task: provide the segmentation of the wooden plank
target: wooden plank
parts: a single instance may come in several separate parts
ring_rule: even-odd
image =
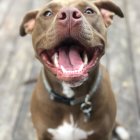
[[[9,15],[6,16],[3,23],[3,27],[1,28],[0,29],[0,40],[1,44],[4,44],[4,46],[0,47],[0,55],[2,59],[0,59],[1,68],[0,71],[0,76],[2,79],[4,75],[5,75],[7,67],[8,64],[11,59],[12,56],[10,55],[13,55],[16,50],[15,46],[14,46],[16,42],[18,34],[19,34],[19,27],[21,19],[21,12],[23,13],[24,11],[22,11],[25,7],[25,9],[30,9],[26,6],[21,8],[17,8],[18,6],[17,4],[16,6],[13,4],[17,3],[18,4],[23,4],[23,7],[26,2],[27,1],[23,2],[25,1],[20,1],[20,3],[15,2],[13,1],[11,8],[12,9],[9,12]],[[14,12],[11,13],[10,12],[12,11]],[[22,15],[23,16],[25,14],[22,14]],[[8,10],[8,7],[7,8]]]
[[[21,85],[23,79],[28,77],[26,77],[26,71],[28,74],[31,68],[31,63],[29,63],[29,57],[27,57],[28,53],[24,55],[26,51],[25,50],[30,50],[28,49],[30,45],[25,44],[26,46],[24,51],[24,49],[20,46],[25,42],[21,42],[19,38],[17,37],[18,33],[18,26],[19,26],[17,21],[20,21],[21,17],[25,11],[26,10],[28,9],[31,3],[31,1],[25,0],[19,1],[17,0],[12,3],[12,5],[11,9],[4,22],[4,25],[2,29],[3,33],[2,32],[3,37],[1,40],[2,44],[6,44],[0,48],[5,51],[0,51],[4,61],[8,62],[7,63],[5,67],[5,75],[1,76],[4,78],[1,81],[1,89],[4,89],[1,93],[0,106],[0,112],[4,112],[5,113],[1,113],[1,121],[0,134],[1,132],[0,139],[3,140],[10,140],[12,137],[12,131],[17,117],[18,111],[20,107],[23,96],[23,94],[20,94],[23,88],[19,86]],[[9,30],[7,27],[7,22],[10,26]],[[4,56],[4,52],[6,54],[7,51],[9,56],[5,55]],[[1,64],[4,62],[0,61],[2,62]],[[18,6],[21,5],[23,6]]]
[[[117,18],[114,23],[114,24],[111,29],[109,39],[110,48],[109,51],[109,61],[110,65],[109,69],[111,77],[111,79],[114,91],[115,91],[118,104],[118,120],[128,129],[130,134],[131,134],[131,139],[136,140],[140,139],[140,134],[139,136],[138,130],[140,133],[139,121],[139,117],[137,103],[136,98],[136,90],[133,72],[133,68],[132,59],[130,55],[129,39],[131,39],[131,38],[130,34],[126,28],[127,24],[129,24],[125,21],[128,19],[121,20]],[[125,1],[125,3],[122,2],[124,1],[119,0],[120,1],[116,1],[123,9],[129,1]],[[126,15],[128,11],[124,9]]]
[[[4,20],[6,16],[9,12],[12,6],[10,5],[15,1],[13,0],[1,0],[0,3],[0,9],[1,13],[0,20],[0,28],[3,24]]]
[[[34,131],[33,128],[31,118],[29,107],[31,96],[32,91],[33,87],[33,85],[27,85],[25,86],[24,87],[24,92],[22,92],[24,98],[22,99],[21,106],[19,112],[19,114],[16,121],[14,128],[13,127],[12,138],[15,140],[26,140],[24,139],[28,140],[32,140],[35,139]]]
[[[31,119],[30,112],[29,108],[30,104],[31,97],[34,85],[35,84],[31,84],[23,86],[25,87],[25,91],[23,92],[24,96],[24,98],[23,98],[21,107],[19,113],[15,126],[13,130],[13,139],[16,140],[20,140],[18,139],[22,140],[26,139],[27,140],[31,140],[35,139],[35,135]],[[30,77],[34,77],[38,76],[39,72],[41,68],[40,63],[39,65],[37,61],[34,62],[36,63],[34,63],[32,68],[31,75]]]
[[[136,0],[132,1],[134,2],[130,1],[129,0],[129,5],[127,5],[126,10],[128,11],[126,17],[127,15],[127,22],[129,23],[127,27],[128,30],[129,28],[129,33],[131,34],[131,38],[133,38],[129,41],[131,41],[129,46],[131,46],[131,52],[132,60],[134,67],[133,71],[136,90],[137,96],[137,103],[139,107],[139,118],[140,116],[140,85],[139,87],[140,83],[140,65],[138,63],[140,59],[140,40],[139,38],[140,34],[139,30],[140,32],[140,12],[139,8],[140,6],[140,2]]]
[[[47,0],[37,1],[34,0],[33,4],[33,8],[38,8],[43,5],[47,3],[47,2],[51,0]]]
[[[35,135],[30,116],[30,112],[29,108],[31,96],[33,90],[34,84],[28,84],[30,85],[25,85],[24,92],[21,94],[24,94],[24,98],[22,100],[21,106],[19,112],[14,128],[13,127],[12,138],[15,140],[20,140],[18,139],[22,140],[26,139],[27,140],[31,140],[35,139]],[[37,78],[39,74],[41,68],[41,64],[34,58],[28,61],[33,64],[32,65],[32,70],[30,72],[29,76],[27,76],[27,78],[23,81],[27,81],[31,79]],[[33,9],[38,6],[41,5],[41,2],[35,1],[33,1],[33,5],[31,9]],[[29,42],[29,40],[25,40],[28,42]],[[24,41],[23,37],[22,40],[23,41]],[[31,44],[30,49],[32,46]],[[27,51],[26,49],[25,54]],[[31,42],[31,39],[30,40]]]

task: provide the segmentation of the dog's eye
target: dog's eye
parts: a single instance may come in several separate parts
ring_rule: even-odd
[[[49,17],[53,15],[53,13],[52,12],[48,10],[49,11],[45,11],[43,15],[46,17]]]
[[[90,8],[87,8],[84,13],[89,14],[93,14],[94,12],[94,10]]]

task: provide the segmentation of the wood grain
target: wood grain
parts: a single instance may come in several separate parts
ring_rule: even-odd
[[[34,84],[25,85],[25,82],[30,79],[36,78],[38,76],[41,66],[39,62],[35,59],[30,37],[28,36],[25,38],[21,38],[18,33],[20,22],[25,13],[28,11],[38,7],[47,2],[44,0],[40,1],[34,0],[31,1],[27,0],[0,0],[0,12],[1,10],[0,22],[0,87],[0,140],[31,140],[35,139],[35,135],[30,116],[29,106],[31,95],[34,85]],[[108,33],[108,48],[105,55],[102,59],[102,63],[106,65],[110,74],[113,89],[115,93],[118,105],[118,113],[117,117],[120,122],[126,127],[131,135],[131,140],[140,140],[140,77],[140,38],[139,40],[140,34],[140,2],[136,0],[114,0],[123,10],[125,14],[125,19],[120,19],[115,16],[114,23]]]

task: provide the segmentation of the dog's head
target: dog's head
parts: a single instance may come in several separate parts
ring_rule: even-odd
[[[87,0],[53,0],[45,6],[39,10],[32,11],[26,14],[21,25],[20,30],[20,35],[24,36],[28,33],[32,34],[33,45],[38,58],[42,63],[45,67],[45,68],[50,70],[53,74],[57,76],[58,79],[66,82],[74,84],[78,82],[78,83],[82,83],[88,77],[88,73],[98,64],[101,57],[105,53],[106,36],[106,32],[108,27],[111,23],[112,19],[115,14],[123,18],[123,14],[121,10],[117,5],[112,2],[108,0],[97,1]]]

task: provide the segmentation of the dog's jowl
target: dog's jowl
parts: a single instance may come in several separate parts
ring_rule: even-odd
[[[105,54],[107,40],[106,36],[108,27],[111,25],[114,14],[120,17],[124,17],[120,8],[112,2],[108,0],[99,1],[85,0],[52,0],[43,7],[37,10],[32,11],[26,14],[21,25],[20,30],[21,37],[31,33],[34,50],[37,57],[43,65],[43,68],[33,93],[31,105],[32,120],[38,136],[38,140],[111,140],[112,136],[112,132],[115,126],[116,108],[116,104],[107,71],[100,63],[100,58]]]

